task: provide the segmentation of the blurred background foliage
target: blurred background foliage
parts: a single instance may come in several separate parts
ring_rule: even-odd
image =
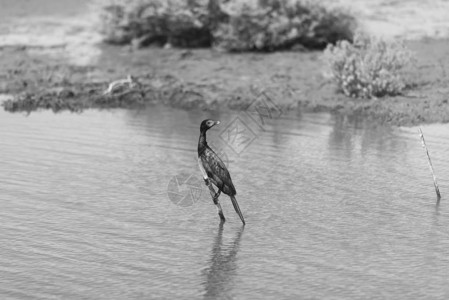
[[[188,0],[98,0],[98,7],[100,14],[100,29],[105,42],[116,44],[131,44],[137,48],[153,45],[180,47],[213,47],[223,49],[227,51],[270,51],[300,48],[323,49],[330,43],[334,44],[339,40],[345,40],[352,41],[357,24],[355,18],[345,10],[336,8],[329,8],[313,2],[297,0]]]
[[[268,52],[282,50],[325,49],[323,58],[332,81],[336,83],[338,91],[353,98],[367,98],[399,95],[411,84],[403,75],[405,68],[413,64],[413,55],[401,42],[386,42],[363,33],[358,29],[355,17],[342,8],[325,6],[325,2],[314,2],[303,0],[125,0],[99,0],[101,28],[105,41],[114,44],[130,44],[137,48],[148,46],[179,47],[211,47],[229,52],[254,51]]]

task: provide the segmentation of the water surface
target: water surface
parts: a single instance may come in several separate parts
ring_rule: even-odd
[[[154,108],[144,111],[87,111],[81,114],[41,112],[28,115],[0,112],[0,207],[0,270],[0,298],[31,299],[150,299],[196,298],[215,299],[338,299],[404,299],[419,298],[446,299],[449,295],[449,211],[447,202],[449,162],[449,125],[423,126],[443,197],[437,206],[431,176],[416,128],[386,128],[328,114],[290,115],[263,121],[245,114],[211,114]],[[208,140],[228,164],[247,225],[243,228],[226,195],[220,197],[228,221],[222,226],[208,192],[203,185],[195,159],[200,122],[208,116],[223,122],[208,133]]]

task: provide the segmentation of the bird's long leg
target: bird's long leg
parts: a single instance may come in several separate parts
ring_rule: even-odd
[[[221,220],[221,222],[225,222],[225,218],[220,204],[218,198],[221,193],[221,192],[220,188],[216,193],[213,187],[210,183],[209,180],[205,180],[206,185],[209,187],[209,190],[213,201],[217,208],[217,211],[219,216]]]
[[[213,197],[214,204],[216,205],[218,214],[219,214],[221,221],[224,222],[225,220],[225,218],[222,210],[221,205],[219,202],[219,199],[218,199],[221,193],[221,192],[220,188],[218,191]]]
[[[215,195],[213,197],[214,204],[220,203],[217,201],[219,201],[218,199],[221,193],[221,190],[218,190],[217,194],[216,192]]]
[[[216,205],[218,214],[221,220],[221,222],[225,222],[226,220],[223,213],[220,203],[217,201]]]

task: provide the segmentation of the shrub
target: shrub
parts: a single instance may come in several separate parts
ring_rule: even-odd
[[[335,45],[329,45],[324,52],[324,59],[330,67],[331,72],[331,76],[338,86],[339,90],[348,96],[352,97],[369,98],[373,96],[378,97],[389,95],[398,95],[403,91],[406,85],[402,72],[413,60],[413,54],[400,42],[388,42],[365,35],[360,33],[355,35],[353,45],[346,41],[340,41]]]
[[[200,46],[210,46],[211,42],[211,38],[209,28],[209,16],[206,0],[141,0],[137,1],[125,0],[120,0],[113,3],[110,1],[102,1],[102,11],[100,19],[101,23],[101,31],[105,37],[105,42],[125,44],[133,42],[137,42],[142,45],[156,43],[163,45],[169,43],[175,46],[185,47]]]
[[[285,1],[281,0],[262,0],[255,2],[247,2],[243,0],[231,2],[226,11],[229,15],[229,22],[220,24],[214,34],[215,44],[229,51],[261,50],[270,51],[290,48],[295,45],[302,45],[308,48],[325,48],[327,44],[336,42],[340,40],[352,40],[355,26],[355,18],[341,10],[333,9],[328,9],[320,5],[298,0]]]
[[[215,45],[230,51],[262,50],[267,51],[290,48],[298,44],[311,48],[323,48],[329,43],[334,43],[342,39],[352,40],[355,20],[352,16],[340,10],[328,9],[323,6],[299,0],[249,0],[141,0],[137,1],[127,0],[101,0],[101,31],[104,35],[107,42],[124,44],[137,41],[141,45],[157,42],[161,44],[169,43],[174,46],[187,47],[208,46]]]

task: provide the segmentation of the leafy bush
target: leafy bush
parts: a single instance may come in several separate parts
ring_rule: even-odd
[[[187,47],[198,46],[210,46],[211,42],[211,38],[209,28],[209,14],[206,0],[190,0],[186,1],[178,0],[141,0],[137,1],[127,0],[120,0],[112,3],[109,1],[102,1],[101,5],[102,9],[101,18],[101,32],[105,35],[105,42],[124,44],[132,42],[136,42],[142,45],[156,43],[163,45],[169,43],[175,46]]]
[[[157,42],[161,44],[169,43],[174,46],[186,47],[209,46],[214,45],[230,51],[236,51],[259,50],[268,51],[280,49],[287,49],[299,44],[310,48],[323,48],[329,43],[334,43],[339,40],[352,40],[355,20],[352,16],[340,10],[326,8],[317,4],[300,0],[255,0],[251,1],[237,0],[143,0],[136,1],[128,0],[101,0],[101,30],[105,37],[105,41],[112,43],[127,43],[136,42],[143,45]]]
[[[388,42],[361,34],[356,34],[353,45],[346,41],[340,41],[335,45],[329,45],[326,49],[324,55],[324,59],[330,67],[332,77],[337,84],[339,89],[345,94],[350,97],[371,98],[372,96],[379,97],[390,95],[398,95],[405,89],[406,83],[402,74],[403,69],[409,65],[413,60],[412,52],[407,49],[403,43],[399,42]]]
[[[329,43],[334,43],[338,40],[352,40],[355,26],[355,18],[340,10],[331,10],[319,5],[304,1],[262,0],[250,3],[242,0],[231,2],[226,11],[229,15],[229,22],[220,24],[214,35],[216,45],[231,51],[256,50],[269,51],[281,49],[287,49],[299,44],[309,48],[323,48]]]

